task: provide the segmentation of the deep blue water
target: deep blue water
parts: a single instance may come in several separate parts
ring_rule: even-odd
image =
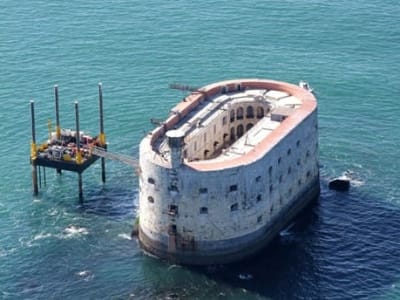
[[[400,28],[398,21],[400,6],[396,0],[371,1],[311,0],[251,1],[132,1],[125,0],[105,1],[21,1],[1,0],[0,5],[0,131],[1,139],[0,220],[0,298],[9,299],[345,299],[400,299],[400,120]],[[29,159],[30,133],[29,100],[35,99],[37,134],[39,140],[47,138],[47,120],[54,120],[53,85],[59,84],[62,127],[74,127],[74,100],[80,101],[81,128],[97,134],[97,83],[102,81],[104,92],[105,127],[110,150],[138,157],[138,142],[152,126],[148,119],[165,117],[172,105],[185,96],[181,92],[168,89],[168,84],[174,82],[200,86],[220,80],[242,77],[268,78],[296,83],[303,78],[315,88],[319,103],[320,153],[322,191],[320,199],[296,221],[294,226],[255,258],[242,263],[205,269],[192,269],[169,265],[143,255],[130,233],[137,211],[137,179],[133,169],[117,162],[107,161],[107,183],[103,186],[100,179],[100,165],[96,164],[84,173],[84,204],[78,204],[76,175],[66,172],[59,176],[47,169],[47,184],[36,198],[32,196]],[[327,179],[352,170],[355,180],[348,194],[327,190]],[[237,276],[244,273],[252,274],[252,280],[242,280]],[[69,225],[75,226],[76,232],[67,231]]]

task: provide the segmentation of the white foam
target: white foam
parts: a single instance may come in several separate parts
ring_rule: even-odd
[[[123,239],[131,240],[131,236],[128,234],[124,233],[120,233],[119,235],[118,233],[118,237],[122,238]]]
[[[76,275],[78,275],[78,276],[83,278],[84,281],[89,281],[93,279],[94,278],[94,274],[91,271],[87,270],[82,270],[84,271],[77,272]]]
[[[69,225],[68,227],[64,229],[64,232],[65,236],[70,237],[72,237],[82,235],[86,235],[88,234],[88,230],[86,228],[73,225]]]
[[[36,241],[34,240],[39,240],[47,238],[52,236],[52,234],[50,233],[46,233],[42,232],[34,236],[33,240]]]

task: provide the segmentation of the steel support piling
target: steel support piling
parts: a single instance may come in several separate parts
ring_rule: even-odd
[[[83,189],[82,178],[82,174],[80,173],[78,173],[78,181],[79,197],[79,201],[82,202],[83,202]]]
[[[102,87],[102,83],[99,83],[98,87],[99,89],[99,110],[100,130],[100,142],[102,146],[105,146],[105,136],[104,129],[103,110],[103,100]],[[106,182],[105,165],[105,158],[102,157],[101,160],[101,166],[102,182],[104,183]]]
[[[32,177],[33,193],[35,196],[38,195],[38,187],[37,168],[36,160],[37,156],[36,142],[35,129],[35,120],[34,105],[34,101],[32,100],[30,101],[31,115],[31,122],[32,136],[31,151]]]

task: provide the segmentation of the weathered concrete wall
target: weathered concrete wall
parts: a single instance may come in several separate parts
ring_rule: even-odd
[[[296,130],[270,151],[268,155],[259,161],[249,165],[211,172],[201,172],[191,169],[184,165],[176,169],[165,168],[153,163],[142,152],[140,164],[143,172],[140,177],[140,227],[150,240],[159,241],[161,246],[167,249],[169,239],[168,228],[172,225],[176,225],[176,233],[185,240],[194,240],[196,250],[200,253],[211,251],[211,246],[219,245],[219,241],[238,239],[248,235],[258,238],[254,233],[265,227],[286,207],[290,207],[300,194],[305,189],[313,188],[312,184],[318,184],[318,158],[317,123],[316,112],[298,126]],[[244,247],[237,240],[234,244],[228,242],[229,248]],[[221,247],[227,247],[227,243],[222,243]],[[171,204],[175,206],[171,212]],[[229,252],[235,249],[225,249]],[[243,239],[246,244],[250,241]]]

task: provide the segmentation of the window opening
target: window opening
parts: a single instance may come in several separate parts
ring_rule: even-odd
[[[254,110],[252,106],[248,106],[246,110],[246,118],[254,118]]]
[[[235,185],[231,185],[229,190],[231,191],[229,192],[237,191],[238,188],[236,184]]]
[[[207,194],[208,192],[208,188],[200,188],[199,191],[200,194]]]
[[[241,124],[237,126],[237,136],[239,139],[242,135],[243,137],[244,132],[244,128],[242,124]]]
[[[257,113],[257,118],[260,119],[264,117],[264,108],[262,107],[257,107],[257,111],[256,115]]]
[[[176,216],[178,213],[178,206],[173,204],[171,204],[170,206],[169,204],[168,210],[168,214],[172,216]]]
[[[208,214],[208,208],[206,207],[201,207],[200,210],[200,214]]]
[[[254,126],[252,125],[254,124],[250,123],[246,125],[246,131],[248,131]]]
[[[244,112],[243,107],[239,107],[237,110],[237,119],[239,120],[243,119]]]
[[[238,209],[238,203],[234,203],[236,204],[232,204],[230,208],[231,211],[237,211]]]
[[[230,112],[230,122],[234,122],[235,120],[235,111],[233,108]]]

